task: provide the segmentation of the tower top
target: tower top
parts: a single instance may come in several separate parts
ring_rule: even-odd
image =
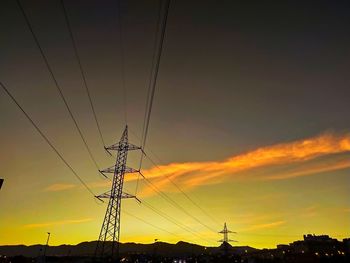
[[[125,126],[125,127],[122,135],[120,141],[127,141],[128,139],[128,125]]]

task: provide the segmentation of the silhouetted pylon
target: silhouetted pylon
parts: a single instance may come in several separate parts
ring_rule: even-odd
[[[218,242],[228,243],[231,242],[236,242],[238,241],[232,240],[231,241],[228,237],[228,234],[231,233],[235,233],[237,232],[233,232],[227,229],[227,226],[225,221],[224,225],[224,229],[221,231],[217,233],[219,233],[223,234],[223,239],[219,240]]]
[[[124,198],[136,198],[136,196],[123,192],[124,177],[126,173],[135,173],[139,171],[126,166],[128,151],[141,149],[141,148],[129,143],[128,140],[128,126],[126,126],[119,142],[110,146],[105,148],[108,153],[113,150],[117,151],[116,165],[100,171],[105,177],[105,173],[114,173],[113,177],[111,189],[112,190],[95,197],[99,199],[105,198],[109,199],[109,201],[100,233],[95,252],[95,258],[110,259],[115,260],[119,255],[119,247],[120,225],[121,201]]]

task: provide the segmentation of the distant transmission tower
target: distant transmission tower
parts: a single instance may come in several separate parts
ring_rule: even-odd
[[[128,142],[128,127],[126,126],[119,142],[110,146],[105,148],[107,152],[113,150],[117,151],[116,165],[100,171],[103,175],[106,173],[114,173],[111,190],[96,197],[100,199],[108,197],[109,201],[100,233],[95,252],[95,258],[105,259],[109,259],[113,260],[119,257],[119,247],[120,225],[121,201],[124,198],[135,198],[138,200],[135,196],[123,192],[123,186],[125,173],[134,173],[139,171],[126,166],[128,151],[142,149]]]
[[[237,232],[233,232],[227,229],[227,226],[225,222],[224,224],[224,229],[221,231],[217,233],[219,233],[223,234],[223,239],[218,241],[219,242],[221,242],[225,244],[227,243],[228,244],[230,242],[238,242],[234,240],[230,240],[228,237],[228,234],[231,233],[235,233]]]

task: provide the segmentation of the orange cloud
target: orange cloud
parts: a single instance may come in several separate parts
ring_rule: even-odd
[[[202,162],[172,163],[151,168],[143,172],[146,177],[153,180],[153,183],[162,188],[168,190],[169,179],[174,180],[181,185],[188,188],[202,185],[222,183],[229,180],[238,179],[281,180],[341,169],[350,168],[350,160],[338,158],[315,163],[310,162],[316,158],[350,151],[350,134],[338,135],[327,133],[312,138],[262,147],[255,150],[228,158],[222,161]],[[266,167],[303,163],[294,169],[271,173],[264,173],[257,176],[252,173],[248,174],[243,172]],[[46,188],[45,191],[62,191],[76,187],[76,185],[70,184],[55,184]],[[103,181],[94,182],[88,183],[91,188],[109,187],[111,183],[108,179]],[[146,188],[138,195],[146,196],[152,193],[152,188]],[[133,181],[136,177],[125,177],[126,181]]]
[[[61,225],[72,224],[77,224],[91,221],[94,219],[90,218],[85,218],[85,219],[67,220],[57,221],[41,223],[30,224],[24,225],[24,227],[29,228],[37,228],[53,226]]]
[[[350,151],[350,134],[338,135],[327,133],[312,138],[262,147],[246,153],[234,156],[222,161],[204,162],[172,163],[155,167],[143,172],[147,178],[153,178],[154,182],[159,185],[166,186],[169,182],[168,178],[175,179],[184,186],[190,187],[207,184],[219,183],[232,178],[234,174],[241,172],[264,167],[297,163],[310,161],[316,158],[333,154],[348,152]],[[275,180],[286,179],[321,172],[347,168],[350,167],[350,162],[342,161],[336,163],[307,167],[302,170],[260,177],[265,180]],[[142,194],[147,195],[148,191]]]

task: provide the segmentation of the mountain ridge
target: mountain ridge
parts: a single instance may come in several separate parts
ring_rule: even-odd
[[[132,242],[120,243],[120,254],[141,253],[149,254],[170,255],[195,255],[211,253],[217,253],[222,250],[221,246],[215,247],[208,247],[181,241],[174,244],[163,242],[158,242],[146,244]],[[72,245],[63,244],[56,246],[48,246],[46,250],[46,256],[93,256],[97,241],[87,241]],[[0,245],[0,255],[5,255],[9,257],[22,255],[28,257],[36,257],[42,255],[45,245],[36,244],[34,245]],[[233,246],[231,251],[241,254],[247,251],[256,251],[257,249],[247,246]]]

